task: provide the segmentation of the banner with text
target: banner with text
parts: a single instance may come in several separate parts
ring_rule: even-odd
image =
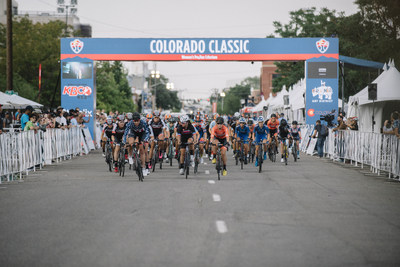
[[[85,120],[91,119],[87,125],[94,141],[95,112],[96,104],[96,93],[94,79],[94,65],[93,60],[85,58],[75,57],[68,59],[61,60],[61,106],[66,110],[79,108],[81,111],[85,112]]]
[[[334,58],[321,57],[307,60],[306,63],[305,73],[306,77],[306,124],[314,124],[318,120],[325,121],[325,116],[331,114],[335,116],[333,122],[337,121],[338,109],[338,60]]]
[[[120,60],[143,61],[252,61],[275,60],[305,60],[310,58],[323,56],[335,58],[338,58],[339,42],[338,38],[162,38],[158,39],[152,38],[61,38],[61,59],[76,57],[88,58],[94,60]]]

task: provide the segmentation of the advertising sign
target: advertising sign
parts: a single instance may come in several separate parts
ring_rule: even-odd
[[[76,56],[96,60],[125,60],[148,61],[251,61],[274,60],[305,60],[310,58],[324,56],[329,57],[338,58],[338,38],[160,38],[160,39],[148,38],[61,38],[61,59],[71,58]]]
[[[337,120],[338,110],[338,60],[334,58],[321,57],[307,60],[306,63],[306,124],[314,124],[318,120],[325,121],[320,118],[331,113],[335,116],[335,121]]]
[[[82,111],[86,113],[85,120],[88,120],[90,116],[90,121],[87,125],[91,134],[93,140],[94,136],[95,115],[94,117],[96,98],[96,92],[94,82],[94,64],[92,60],[85,58],[76,57],[68,59],[62,60],[61,65],[61,106],[66,110],[79,108]]]

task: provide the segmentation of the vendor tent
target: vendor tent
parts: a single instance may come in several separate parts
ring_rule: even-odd
[[[40,108],[44,106],[40,104],[31,100],[27,99],[17,95],[9,95],[2,92],[0,92],[0,103],[4,105],[3,108],[6,109],[13,109],[26,108],[27,106],[31,106],[34,108]]]
[[[374,132],[379,132],[385,119],[390,119],[390,115],[393,111],[400,109],[400,73],[396,68],[393,61],[389,61],[387,70],[385,66],[383,73],[380,75],[371,83],[377,83],[377,99],[373,105],[373,100],[368,100],[368,87],[366,87],[355,95],[350,97],[349,102],[349,109],[348,116],[351,117],[355,116],[359,118],[359,128],[364,131],[370,131],[372,128],[372,114],[374,113],[376,124],[374,128]]]

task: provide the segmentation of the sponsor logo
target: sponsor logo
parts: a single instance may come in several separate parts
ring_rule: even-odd
[[[78,39],[76,39],[70,42],[70,46],[73,52],[77,54],[80,53],[84,46],[84,43]]]
[[[92,94],[92,91],[91,87],[87,86],[64,86],[62,94],[64,95],[75,96],[88,96]]]
[[[310,109],[307,111],[307,114],[309,117],[313,117],[315,114],[315,110],[314,109]]]
[[[328,86],[325,85],[325,81],[324,83],[321,79],[321,86],[317,87],[316,86],[313,90],[312,88],[312,93],[313,97],[314,97],[318,96],[319,100],[324,100],[322,99],[331,100],[332,98],[333,91],[332,87]]]
[[[329,42],[328,41],[324,39],[320,39],[320,40],[316,42],[316,46],[318,50],[320,53],[324,53],[328,50],[329,46]]]

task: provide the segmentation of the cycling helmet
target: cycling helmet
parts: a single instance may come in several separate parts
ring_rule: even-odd
[[[125,117],[124,115],[118,115],[118,117],[117,117],[119,121],[124,121]]]
[[[183,115],[180,119],[181,124],[182,123],[185,123],[189,121],[190,120],[188,116],[187,115]]]
[[[160,112],[157,110],[153,112],[153,116],[156,117],[160,117]]]
[[[165,118],[165,122],[166,121],[170,120],[172,116],[170,114],[166,114],[164,120]]]
[[[150,119],[154,116],[150,113],[146,115],[147,120],[148,119]]]
[[[195,122],[199,123],[200,121],[201,123],[201,119],[200,115],[196,115],[195,118]]]
[[[213,116],[213,119],[216,120],[219,116],[218,112],[217,114],[216,112]]]
[[[126,114],[126,118],[129,120],[133,120],[132,119],[133,114],[130,112]]]
[[[260,122],[264,122],[264,120],[263,116],[259,116],[257,121]]]
[[[274,117],[276,118],[276,114],[271,114],[271,118],[275,118]]]
[[[239,123],[246,123],[245,117],[244,119],[243,117],[239,119]]]
[[[287,126],[287,121],[284,119],[282,119],[280,123],[281,126],[283,127]]]
[[[294,125],[298,125],[298,122],[297,121],[293,121],[292,124]]]
[[[223,124],[224,122],[224,121],[223,117],[219,117],[216,119],[216,123],[219,124]]]
[[[113,122],[113,118],[110,116],[108,116],[106,120],[107,125],[108,124],[112,124]]]
[[[141,118],[139,113],[138,112],[134,112],[136,113],[133,113],[132,118],[134,121],[139,121],[140,119]]]
[[[235,112],[234,115],[234,117],[239,118],[240,117],[240,113],[239,112]]]
[[[253,119],[248,119],[248,122],[247,122],[249,126],[253,125],[254,123]]]

